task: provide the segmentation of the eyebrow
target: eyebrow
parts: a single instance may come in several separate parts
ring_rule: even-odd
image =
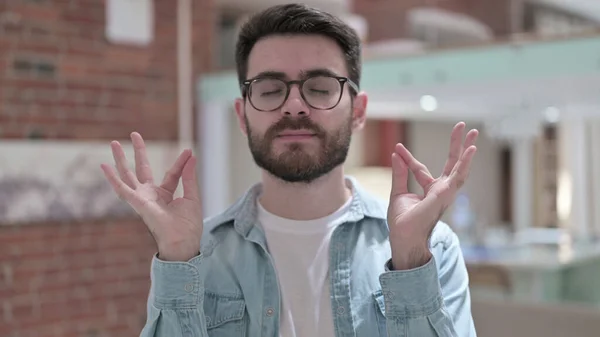
[[[332,71],[328,69],[324,68],[314,68],[316,69],[305,70],[300,72],[300,79],[304,79],[315,76],[325,76],[338,77],[341,76]],[[264,77],[280,79],[285,80],[290,78],[284,72],[269,70],[258,73],[255,77],[248,80],[260,78],[266,78]]]

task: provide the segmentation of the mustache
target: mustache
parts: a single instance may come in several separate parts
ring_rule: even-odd
[[[325,131],[318,125],[312,122],[310,118],[306,116],[301,117],[297,118],[284,117],[270,127],[267,132],[267,136],[270,138],[274,138],[278,133],[288,130],[308,130],[314,133],[318,137],[322,137],[325,135]]]

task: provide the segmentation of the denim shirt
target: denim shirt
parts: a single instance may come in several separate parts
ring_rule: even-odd
[[[413,336],[424,337],[476,337],[471,312],[467,272],[457,237],[446,224],[439,222],[432,233],[430,247],[433,257],[427,264],[412,270],[389,271],[391,254],[386,217],[387,209],[385,204],[366,193],[352,177],[346,180],[354,188],[348,221],[336,228],[331,238],[329,253],[329,281],[334,330],[337,337]],[[205,221],[200,255],[186,262],[165,262],[154,256],[151,268],[152,285],[148,299],[146,324],[141,333],[141,337],[279,337],[280,294],[275,269],[267,248],[264,234],[257,223],[257,199],[261,186],[257,184],[224,213]]]

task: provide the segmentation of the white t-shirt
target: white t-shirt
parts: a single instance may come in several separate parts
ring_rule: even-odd
[[[336,227],[345,221],[351,203],[351,199],[333,214],[322,218],[308,221],[299,221],[282,218],[268,212],[258,202],[258,219],[265,233],[269,252],[273,259],[281,291],[280,337],[335,337],[334,333],[329,284],[329,247],[331,235]]]

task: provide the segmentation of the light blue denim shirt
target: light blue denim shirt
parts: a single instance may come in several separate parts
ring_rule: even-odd
[[[433,257],[425,266],[405,271],[390,271],[387,267],[391,257],[385,204],[366,193],[352,177],[347,180],[353,187],[353,196],[348,221],[337,227],[332,235],[329,252],[329,278],[334,329],[337,337],[413,336],[424,337],[476,337],[470,306],[467,272],[457,237],[446,224],[439,222],[431,235],[430,246]],[[147,322],[141,333],[141,337],[279,337],[280,296],[277,277],[267,248],[264,234],[257,224],[257,198],[260,192],[260,185],[255,185],[231,207],[220,215],[205,221],[200,255],[187,262],[164,262],[155,256],[152,261],[151,274],[152,284],[148,300]]]

